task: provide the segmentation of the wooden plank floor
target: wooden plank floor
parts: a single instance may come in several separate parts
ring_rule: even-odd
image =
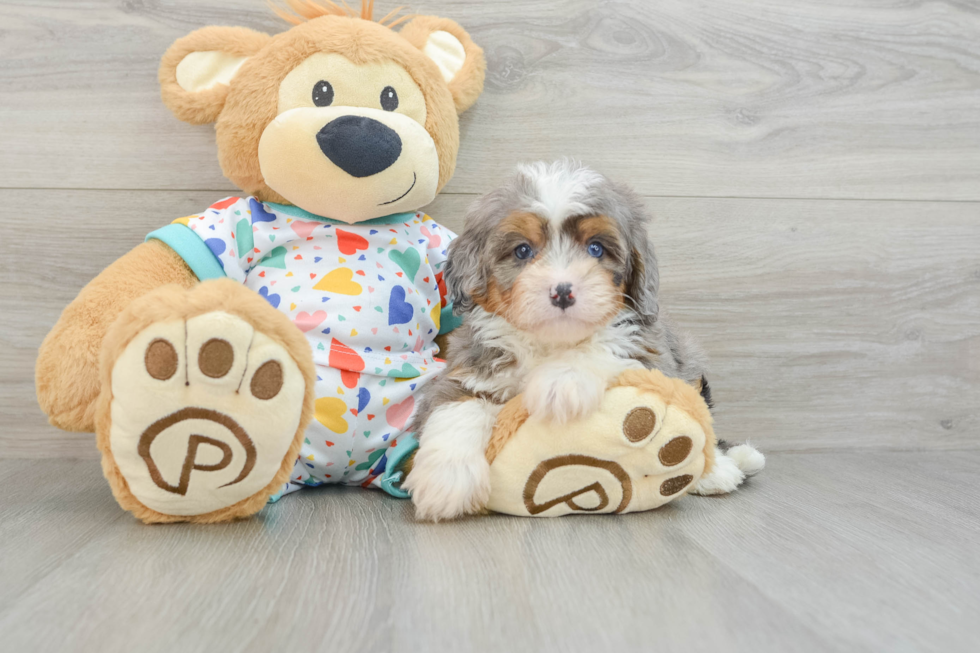
[[[710,354],[718,432],[733,440],[750,439],[769,454],[769,468],[733,497],[689,498],[650,514],[534,521],[496,516],[437,526],[414,523],[409,505],[374,492],[328,489],[291,496],[248,522],[212,527],[142,527],[117,507],[100,473],[92,435],[63,433],[47,425],[33,398],[35,349],[62,309],[91,277],[158,227],[235,192],[217,166],[212,128],[181,125],[161,105],[155,75],[160,55],[173,40],[205,24],[238,24],[273,33],[283,28],[262,0],[0,0],[0,227],[0,271],[7,284],[0,296],[0,588],[0,651],[228,650],[420,651],[980,651],[980,494],[976,483],[980,450],[980,3],[975,0],[673,0],[612,2],[588,0],[426,0],[410,9],[455,18],[487,50],[487,91],[461,121],[463,143],[455,177],[429,210],[437,220],[458,231],[467,205],[521,160],[572,155],[637,188],[653,211],[665,306]]]
[[[408,503],[374,492],[329,487],[291,495],[247,522],[216,526],[144,526],[117,509],[95,461],[0,461],[5,500],[0,506],[0,637],[9,651],[212,651],[216,650],[419,651],[801,651],[975,651],[980,632],[975,616],[980,608],[980,491],[975,481],[980,452],[774,454],[765,473],[728,498],[687,497],[656,512],[616,517],[573,517],[545,521],[496,516],[438,525],[414,523]]]

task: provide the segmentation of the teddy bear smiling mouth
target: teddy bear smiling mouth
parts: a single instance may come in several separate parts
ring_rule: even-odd
[[[378,204],[378,206],[382,206],[394,203],[402,199],[410,193],[414,187],[417,181],[417,175],[413,170],[413,179],[412,183],[408,189],[404,193],[398,197],[392,200],[384,202]]]

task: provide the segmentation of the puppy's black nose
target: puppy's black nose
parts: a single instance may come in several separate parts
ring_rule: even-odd
[[[576,300],[572,291],[572,287],[570,283],[562,283],[557,285],[551,295],[551,303],[563,310],[573,305]]]
[[[389,127],[378,121],[367,117],[348,115],[337,118],[328,123],[317,133],[316,138],[321,151],[337,166],[352,176],[358,178],[367,177],[385,170],[397,161],[401,153],[402,143],[397,133]]]

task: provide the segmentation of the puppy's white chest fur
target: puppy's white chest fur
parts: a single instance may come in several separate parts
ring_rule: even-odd
[[[589,338],[573,345],[542,342],[516,329],[500,316],[476,309],[469,317],[476,339],[491,350],[496,350],[496,358],[490,364],[493,373],[486,375],[465,375],[458,378],[467,390],[487,396],[501,404],[522,393],[525,404],[532,415],[561,422],[587,414],[596,408],[609,383],[625,369],[643,366],[631,357],[628,334],[614,326],[605,327]]]

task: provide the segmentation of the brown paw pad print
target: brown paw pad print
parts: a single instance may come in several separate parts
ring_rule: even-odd
[[[232,369],[236,360],[234,348],[228,341],[220,338],[211,338],[202,345],[197,355],[197,366],[201,374],[211,379],[221,379],[227,376]],[[162,338],[156,338],[147,346],[144,356],[144,365],[148,374],[154,379],[161,381],[168,381],[173,377],[179,366],[179,357],[176,349],[172,343]],[[249,388],[253,396],[262,400],[272,399],[279,393],[283,384],[283,366],[276,360],[269,360],[262,363],[251,377]]]
[[[651,408],[640,406],[629,411],[623,421],[623,435],[630,443],[638,443],[644,441],[655,431],[657,424],[656,414]],[[687,436],[681,435],[672,438],[658,450],[658,458],[663,467],[671,467],[679,465],[687,460],[693,449],[693,440]],[[686,474],[669,478],[660,485],[660,493],[664,496],[671,496],[681,491],[693,481],[693,475]]]
[[[168,380],[176,373],[179,361],[177,353],[173,345],[165,339],[157,338],[150,343],[146,350],[144,357],[144,365],[152,378],[163,381]]]
[[[233,346],[227,341],[219,338],[210,338],[200,349],[198,355],[198,365],[202,373],[211,378],[222,378],[231,370],[235,358]]]
[[[156,322],[134,337],[113,365],[110,445],[114,461],[126,482],[126,489],[143,505],[168,516],[202,514],[232,505],[267,487],[280,468],[299,431],[307,384],[298,366],[283,345],[239,317],[215,311],[186,319]]]

